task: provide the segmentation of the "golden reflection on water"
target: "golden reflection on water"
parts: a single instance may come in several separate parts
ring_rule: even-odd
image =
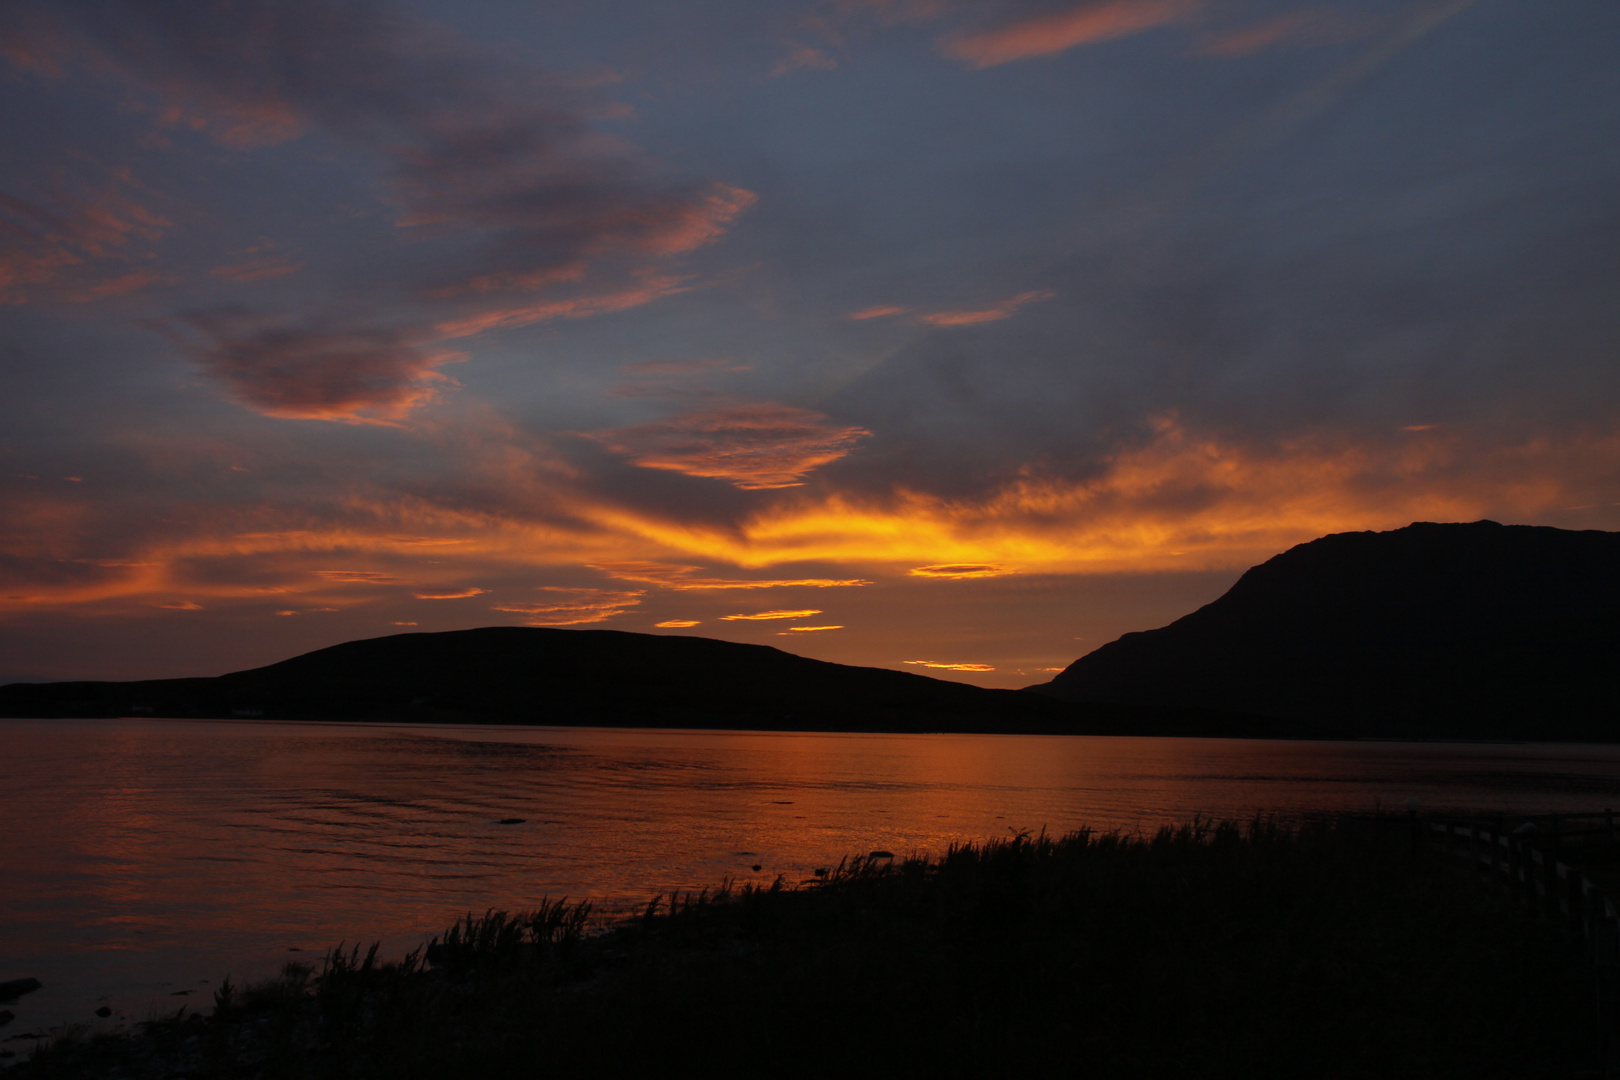
[[[1399,807],[1415,795],[1428,807],[1503,810],[1589,809],[1620,803],[1620,748],[1582,746],[1509,746],[962,735],[900,735],[97,720],[3,721],[6,888],[0,896],[0,977],[37,976],[48,986],[16,1007],[20,1021],[87,1016],[102,995],[124,1011],[209,999],[201,979],[269,973],[295,949],[314,958],[337,941],[382,941],[386,951],[403,952],[468,910],[525,907],[544,897],[593,898],[607,914],[640,908],[652,895],[737,881],[803,880],[845,854],[875,850],[930,853],[1015,830],[1152,829],[1193,819]]]

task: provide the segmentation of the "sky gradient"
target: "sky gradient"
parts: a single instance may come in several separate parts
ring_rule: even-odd
[[[756,641],[821,659],[921,671],[991,686],[1028,686],[1122,632],[1160,625],[1216,597],[1249,565],[1327,532],[1463,519],[1620,529],[1620,8],[1610,0],[1006,0],[692,0],[686,3],[8,0],[0,29],[0,286],[0,680],[213,675],[355,638],[496,624],[595,627]]]

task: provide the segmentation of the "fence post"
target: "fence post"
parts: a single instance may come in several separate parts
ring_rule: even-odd
[[[1517,838],[1503,834],[1500,839],[1505,850],[1503,864],[1503,869],[1510,882],[1510,886],[1516,897],[1521,893],[1517,879]]]
[[[1587,925],[1584,908],[1585,897],[1582,876],[1572,867],[1566,867],[1565,887],[1563,891],[1568,912],[1568,920],[1575,945],[1584,953],[1586,949],[1587,939],[1586,933]]]
[[[1543,876],[1545,901],[1548,915],[1556,921],[1563,917],[1563,904],[1559,884],[1557,868],[1558,862],[1550,852],[1543,852]]]
[[[1594,917],[1593,949],[1596,1004],[1600,1029],[1603,1033],[1605,1075],[1620,1074],[1620,993],[1620,940],[1620,925],[1610,914],[1610,903],[1600,893],[1592,898]]]
[[[1546,890],[1550,915],[1556,919],[1562,914],[1563,905],[1558,886],[1557,867],[1561,850],[1561,818],[1557,815],[1551,815],[1549,826],[1551,835],[1548,852],[1544,862]]]

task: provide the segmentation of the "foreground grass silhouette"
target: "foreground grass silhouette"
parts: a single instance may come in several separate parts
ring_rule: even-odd
[[[335,949],[319,972],[292,966],[280,980],[243,991],[222,987],[213,1015],[153,1023],[140,1035],[64,1038],[8,1072],[8,1080],[54,1077],[456,1077],[734,1074],[936,1076],[1048,1074],[1106,1077],[1538,1077],[1598,1075],[1599,1037],[1590,981],[1555,927],[1536,922],[1466,870],[1412,849],[1403,822],[1320,822],[1291,829],[1263,822],[1165,829],[1151,839],[1083,832],[1055,840],[1027,835],[954,849],[938,860],[860,856],[804,887],[738,888],[651,906],[645,917],[589,935],[587,907],[551,902],[528,914],[471,916],[401,963]]]

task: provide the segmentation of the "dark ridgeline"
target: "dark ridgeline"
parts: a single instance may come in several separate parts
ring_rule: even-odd
[[[0,688],[0,716],[56,717],[142,715],[185,717],[470,722],[816,730],[1043,732],[1120,732],[1195,723],[1170,710],[1145,711],[1134,707],[1081,706],[1011,690],[989,690],[903,672],[819,662],[766,647],[695,637],[650,635],[615,631],[496,627],[440,633],[412,633],[345,643],[264,667],[217,677],[126,682],[15,684]]]
[[[1076,661],[1054,680],[1025,692],[989,690],[905,672],[819,662],[763,646],[615,631],[499,627],[431,634],[415,633],[346,643],[257,669],[212,678],[0,686],[0,716],[54,717],[135,715],[827,730],[1027,732],[1239,736],[1372,736],[1620,740],[1620,534],[1478,523],[1413,525],[1392,532],[1335,534],[1294,548],[1248,571],[1221,599],[1161,629],[1127,635]]]
[[[1126,635],[1077,660],[1036,692],[1076,702],[1203,707],[1276,717],[1318,734],[1614,740],[1620,737],[1620,534],[1479,522],[1468,524],[1417,523],[1391,532],[1334,534],[1296,547],[1250,570],[1221,598],[1161,629]]]

